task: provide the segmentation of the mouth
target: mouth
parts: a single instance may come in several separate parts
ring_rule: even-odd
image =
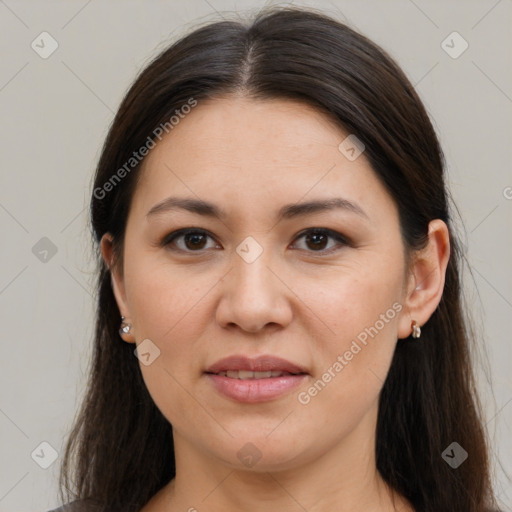
[[[255,378],[252,374],[256,374],[256,378],[268,378],[273,376],[272,372],[279,372],[285,374],[306,374],[308,373],[305,367],[282,358],[270,355],[264,355],[256,357],[251,357],[243,355],[233,355],[217,361],[206,369],[206,373],[217,374],[231,372],[236,372],[244,378]],[[267,372],[271,372],[270,377]]]
[[[213,373],[213,375],[218,375],[235,379],[243,380],[260,379],[265,379],[285,376],[296,375],[300,375],[301,373],[296,374],[283,371],[276,370],[268,371],[259,371],[237,370],[229,370],[225,371],[221,371],[217,373]]]
[[[272,356],[261,356],[257,358],[236,355],[218,361],[207,369],[204,373],[216,391],[224,397],[238,402],[253,403],[265,402],[278,399],[289,393],[307,378],[309,374],[305,368],[286,360]]]

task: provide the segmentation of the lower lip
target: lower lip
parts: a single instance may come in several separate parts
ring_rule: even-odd
[[[291,375],[258,379],[250,379],[244,380],[232,378],[215,374],[206,374],[217,390],[224,395],[239,402],[254,403],[269,401],[278,398],[299,386],[307,376],[306,374],[295,375]]]

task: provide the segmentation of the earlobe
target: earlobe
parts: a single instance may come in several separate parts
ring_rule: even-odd
[[[450,240],[448,228],[442,220],[436,219],[429,223],[428,238],[427,246],[417,252],[414,256],[410,271],[410,279],[404,306],[403,314],[399,326],[398,338],[406,338],[413,334],[413,321],[419,326],[424,326],[437,308],[443,294],[446,271],[450,255]]]
[[[134,343],[135,339],[133,329],[131,323],[128,322],[124,316],[121,317],[121,322],[119,330],[119,334],[121,338],[125,341],[129,343]]]

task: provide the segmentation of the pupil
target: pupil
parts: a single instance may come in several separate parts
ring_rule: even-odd
[[[323,249],[325,247],[326,235],[322,233],[314,233],[306,236],[308,242],[312,240],[315,237],[315,241],[313,241],[313,246],[317,248]],[[319,245],[318,240],[316,237],[323,237],[323,244],[321,240]]]
[[[204,240],[204,235],[200,234],[188,234],[187,237],[187,246],[192,245],[192,248],[198,248],[197,244],[201,245],[201,249],[203,244],[205,243],[201,244],[201,240],[200,240],[202,237],[204,243]],[[189,242],[192,240],[191,245]]]

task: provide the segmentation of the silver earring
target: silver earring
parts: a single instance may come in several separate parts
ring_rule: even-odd
[[[123,334],[129,334],[132,326],[131,325],[131,324],[125,322],[125,317],[121,316],[121,325],[119,329],[119,333],[122,337]]]
[[[411,325],[412,329],[412,337],[418,339],[416,338],[420,338],[421,334],[421,329],[419,325],[418,325],[416,321],[412,321]]]

